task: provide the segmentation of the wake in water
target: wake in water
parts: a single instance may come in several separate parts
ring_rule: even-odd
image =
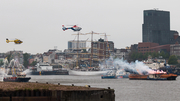
[[[25,69],[27,70],[24,71],[22,72],[26,74],[33,71],[29,69]]]

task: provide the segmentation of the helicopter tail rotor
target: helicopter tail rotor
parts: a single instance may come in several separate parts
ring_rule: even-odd
[[[68,29],[63,25],[62,24],[62,30],[64,31]]]
[[[9,43],[8,37],[7,39],[6,37],[6,42]]]

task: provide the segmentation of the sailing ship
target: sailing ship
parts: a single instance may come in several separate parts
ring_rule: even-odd
[[[78,47],[79,43],[79,37],[80,33],[78,32],[77,36],[78,35],[77,39],[78,37],[77,44],[77,54],[76,63],[76,67],[70,70],[69,69],[69,74],[72,75],[101,75],[106,73],[109,71],[102,70],[98,69],[100,70],[88,70],[88,68],[87,66],[85,70],[82,70],[82,68],[79,68],[79,61],[82,60],[84,61],[85,60],[79,56],[81,53],[79,53],[79,45]],[[90,51],[92,52],[89,53],[82,53],[85,54],[90,54],[90,58],[86,59],[85,58],[86,62],[88,59],[89,63],[88,61],[89,65],[89,69],[90,67],[93,68],[98,68],[98,66],[96,66],[92,65],[94,60],[100,61],[96,58],[95,60],[94,56],[95,54],[93,52],[95,49],[93,49],[93,44],[96,42],[93,42],[93,34],[97,34],[93,32],[89,34],[91,34],[91,47]],[[103,41],[105,41],[101,39],[100,38],[98,42]],[[104,58],[107,58],[107,56],[103,55]],[[109,46],[106,47],[108,47],[108,52],[109,50]],[[99,55],[96,54],[98,58]],[[106,44],[108,45],[108,43]]]

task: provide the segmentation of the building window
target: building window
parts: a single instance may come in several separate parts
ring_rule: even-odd
[[[148,16],[152,16],[152,12],[151,14],[149,11]]]
[[[157,16],[157,13],[154,13],[153,16]]]
[[[145,11],[144,16],[148,16],[148,13],[146,12]]]

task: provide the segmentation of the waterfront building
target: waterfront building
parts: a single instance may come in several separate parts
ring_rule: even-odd
[[[31,64],[34,60],[34,56],[32,55],[31,54],[28,60],[29,64]]]
[[[171,33],[173,36],[170,40],[171,44],[176,44],[180,43],[180,37],[178,32],[176,31],[171,31]]]
[[[91,53],[93,53],[93,59],[106,59],[110,57],[110,54],[114,52],[114,42],[112,41],[103,41],[105,40],[100,38],[98,41],[94,41],[91,43],[91,47],[92,47]]]
[[[45,52],[43,54],[43,61],[44,63],[48,63],[49,53]]]
[[[48,50],[48,52],[44,52],[43,55],[43,63],[47,63],[51,64],[53,62],[52,58],[53,60],[55,56],[55,53],[53,53],[57,50],[55,49],[51,50]]]
[[[84,40],[78,40],[80,41],[74,40],[70,40],[72,41],[68,41],[68,48],[69,50],[73,50],[78,48],[79,49],[86,49],[86,41]],[[77,45],[78,45],[78,46],[77,47]]]
[[[114,49],[114,56],[120,59],[123,58],[123,59],[127,59],[129,55],[129,54],[131,51],[131,49]]]
[[[42,54],[36,54],[34,58],[34,62],[35,61],[39,63],[43,62],[43,60],[42,62],[43,58]]]
[[[180,56],[180,44],[173,44],[171,45],[170,46],[170,55]]]
[[[158,52],[163,51],[169,53],[170,51],[170,44],[162,45],[157,44],[159,43],[145,42],[141,42],[143,43],[138,43],[138,52],[143,53],[143,54],[147,52]]]
[[[138,44],[135,44],[131,45],[131,49],[130,47],[131,51],[138,51]]]
[[[54,49],[50,49],[52,50],[48,50],[48,52],[44,52],[43,55],[43,62],[46,63],[52,64],[53,63],[58,63],[60,59],[61,60],[67,58],[65,56],[65,52],[63,52],[60,50]]]

